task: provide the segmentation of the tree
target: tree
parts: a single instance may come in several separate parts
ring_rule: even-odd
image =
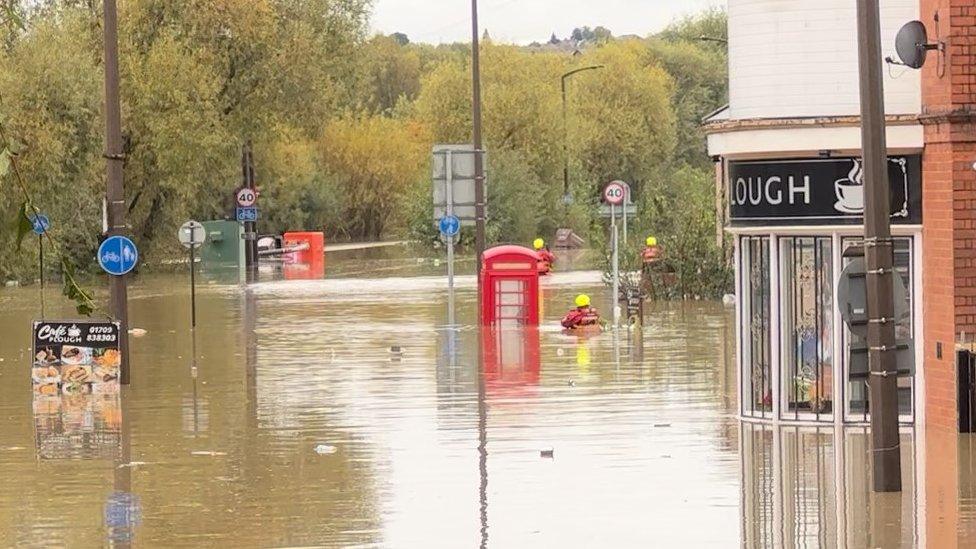
[[[376,115],[364,115],[336,120],[327,127],[321,145],[323,164],[328,175],[342,192],[344,216],[348,219],[351,233],[379,239],[388,225],[406,222],[397,218],[398,207],[411,184],[425,175],[429,151],[427,138],[422,127],[410,123]]]
[[[555,32],[553,32],[550,38],[548,43],[552,45],[556,45],[561,43],[561,41],[557,36]]]
[[[396,32],[390,35],[398,45],[403,46],[410,44],[410,40],[406,34],[400,32]]]

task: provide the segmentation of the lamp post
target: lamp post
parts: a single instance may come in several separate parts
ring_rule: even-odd
[[[604,68],[604,65],[595,65],[575,69],[564,74],[561,77],[562,115],[564,143],[563,144],[564,152],[564,167],[563,174],[564,192],[563,199],[566,204],[570,204],[572,200],[569,191],[569,159],[568,136],[567,109],[567,79],[572,76],[583,71],[594,70]]]
[[[717,37],[713,37],[705,35],[702,35],[697,38],[701,41],[717,42],[718,43],[728,44],[728,39]]]

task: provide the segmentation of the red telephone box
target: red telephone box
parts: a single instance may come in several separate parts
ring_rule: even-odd
[[[538,270],[539,254],[529,248],[513,245],[503,245],[486,250],[483,255],[483,267],[481,279],[483,299],[481,319],[482,325],[506,328],[529,326],[537,326],[539,322],[539,274]]]

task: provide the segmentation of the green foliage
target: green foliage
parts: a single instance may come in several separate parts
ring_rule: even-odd
[[[262,211],[261,232],[321,228],[333,239],[405,236],[436,242],[430,207],[429,154],[434,143],[467,143],[471,134],[470,47],[464,44],[415,45],[403,34],[366,38],[370,0],[131,0],[119,5],[126,191],[129,225],[147,266],[181,252],[173,235],[184,220],[222,218],[232,214],[231,193],[240,183],[240,152],[243,142],[253,142]],[[723,45],[698,41],[700,35],[724,37],[724,11],[712,11],[680,21],[647,40],[614,40],[608,29],[581,27],[572,33],[584,54],[485,43],[482,50],[483,121],[488,160],[489,237],[492,242],[525,242],[539,235],[551,239],[556,227],[570,226],[596,244],[606,240],[605,222],[596,218],[600,187],[613,178],[630,181],[641,203],[641,226],[657,232],[670,251],[683,293],[709,293],[701,284],[725,285],[727,277],[714,244],[714,208],[700,119],[725,101],[725,53]],[[63,258],[67,294],[84,305],[91,297],[74,284],[75,271],[90,270],[100,228],[105,165],[103,156],[101,14],[91,3],[63,0],[34,3],[0,2],[3,48],[0,52],[0,120],[12,140],[0,153],[0,185],[11,158],[15,158],[34,204],[42,208],[60,230],[55,252]],[[18,226],[0,233],[0,246],[15,247],[22,238],[23,198],[4,189],[0,196],[0,214]],[[33,258],[24,253],[0,260],[0,277],[31,277]],[[604,67],[569,77],[565,119],[560,90],[561,75],[592,64]],[[572,204],[563,203],[563,161],[569,162]]]

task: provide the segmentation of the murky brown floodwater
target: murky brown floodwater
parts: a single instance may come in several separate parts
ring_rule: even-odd
[[[472,278],[461,278],[458,291],[459,331],[447,328],[444,281],[428,277],[441,267],[411,259],[349,254],[330,259],[327,281],[266,281],[248,289],[207,283],[199,293],[198,374],[193,377],[188,289],[182,275],[138,279],[132,293],[131,322],[149,333],[132,341],[133,383],[121,396],[121,421],[95,421],[107,412],[78,402],[65,403],[62,423],[35,422],[29,378],[29,322],[36,313],[36,288],[0,291],[0,545],[93,547],[132,541],[135,546],[534,547],[945,547],[969,545],[976,529],[975,451],[971,439],[932,437],[928,445],[950,444],[958,456],[944,464],[925,452],[913,432],[905,432],[905,493],[875,498],[869,490],[868,439],[864,430],[776,428],[737,422],[733,355],[734,318],[730,310],[708,302],[651,305],[643,338],[606,334],[586,340],[563,335],[554,325],[579,289],[589,290],[598,306],[607,300],[596,273],[558,273],[544,285],[546,323],[539,331],[484,335],[488,357],[480,376]],[[402,346],[402,357],[391,355],[390,346]]]

